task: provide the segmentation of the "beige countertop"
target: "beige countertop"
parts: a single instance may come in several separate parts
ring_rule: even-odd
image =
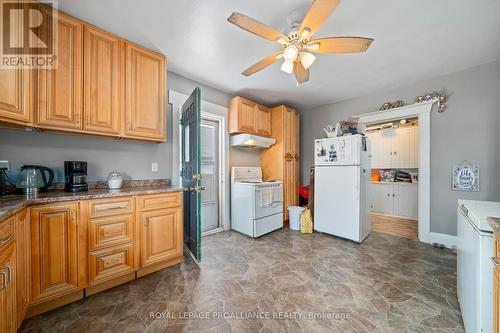
[[[166,185],[156,185],[154,186],[144,186],[128,187],[117,190],[101,189],[92,189],[87,192],[74,193],[66,192],[59,190],[50,190],[45,193],[41,193],[35,196],[29,196],[18,194],[4,196],[0,197],[0,221],[1,221],[11,216],[29,205],[38,204],[72,201],[76,201],[94,199],[125,196],[143,195],[150,194],[175,192],[179,192],[185,190],[181,187]]]

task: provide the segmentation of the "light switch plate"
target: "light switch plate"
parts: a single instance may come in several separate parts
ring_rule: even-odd
[[[158,172],[159,168],[158,163],[152,163],[152,172]]]
[[[5,168],[7,168],[7,172],[11,171],[10,170],[10,165],[9,161],[4,160],[0,160],[0,169]]]

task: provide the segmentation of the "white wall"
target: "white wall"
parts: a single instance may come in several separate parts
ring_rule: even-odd
[[[416,96],[444,88],[449,96],[448,107],[444,113],[431,112],[431,231],[441,233],[456,235],[456,206],[458,198],[500,201],[500,112],[500,61],[461,71],[393,89],[308,110],[301,110],[301,178],[303,183],[309,184],[309,169],[313,164],[313,140],[322,136],[321,129],[325,126],[346,119],[350,116],[375,111],[385,102],[401,99],[410,105]],[[480,165],[480,193],[451,191],[451,174],[452,166],[461,163],[464,159]]]

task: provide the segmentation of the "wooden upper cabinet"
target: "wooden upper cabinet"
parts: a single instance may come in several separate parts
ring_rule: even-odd
[[[92,132],[120,135],[122,128],[122,123],[120,115],[123,109],[123,95],[122,82],[124,77],[122,65],[123,63],[123,40],[96,28],[86,25],[84,29],[84,130]]]
[[[55,68],[49,69],[40,69],[38,72],[38,114],[36,118],[36,126],[54,129],[82,129],[82,123],[83,105],[82,101],[83,93],[82,81],[83,71],[82,64],[83,48],[83,23],[60,12],[56,13],[57,17],[52,17],[48,8],[42,7],[47,20],[57,20],[57,45],[56,49],[57,61]]]
[[[37,303],[53,299],[78,290],[78,257],[77,224],[78,203],[73,203],[31,207],[31,236],[32,302]]]
[[[271,136],[272,132],[271,114],[271,110],[270,109],[260,105],[257,105],[256,113],[257,125],[257,134],[263,136]]]
[[[30,98],[33,91],[31,91],[30,86],[32,79],[31,75],[32,71],[27,69],[15,68],[0,68],[0,121],[10,122],[18,124],[30,124],[32,121],[33,106]],[[19,21],[18,24],[12,24],[11,27],[15,27],[17,31],[12,35],[17,37],[19,41],[22,37],[21,23]],[[0,1],[0,5],[3,5],[3,1]]]
[[[228,105],[229,111],[229,133],[244,133],[270,137],[272,132],[271,110],[263,106],[251,101],[238,96],[230,100]]]
[[[12,122],[18,124],[24,124],[29,125],[32,121],[32,103],[30,97],[31,92],[30,87],[31,75],[31,71],[26,69],[0,69],[0,121]]]
[[[126,51],[125,58],[126,70],[125,74],[126,94],[126,117],[125,136],[127,137],[159,141],[164,141],[166,137],[166,64],[165,57],[154,52],[130,43],[126,43]]]

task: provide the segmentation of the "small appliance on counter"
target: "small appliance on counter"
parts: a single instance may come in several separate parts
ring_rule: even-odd
[[[65,192],[79,192],[88,191],[87,176],[87,162],[83,161],[64,161],[65,177]]]
[[[36,194],[40,192],[46,192],[48,188],[52,185],[54,178],[54,173],[52,169],[43,166],[35,165],[23,165],[17,177],[16,186],[16,190],[25,194],[30,194],[28,195]],[[48,172],[48,180],[46,175]]]
[[[5,168],[0,168],[0,196],[5,195],[6,191],[6,175],[7,169]]]
[[[111,171],[107,178],[108,187],[110,190],[114,190],[119,189],[121,188],[123,180],[123,178],[120,173],[116,171]]]

